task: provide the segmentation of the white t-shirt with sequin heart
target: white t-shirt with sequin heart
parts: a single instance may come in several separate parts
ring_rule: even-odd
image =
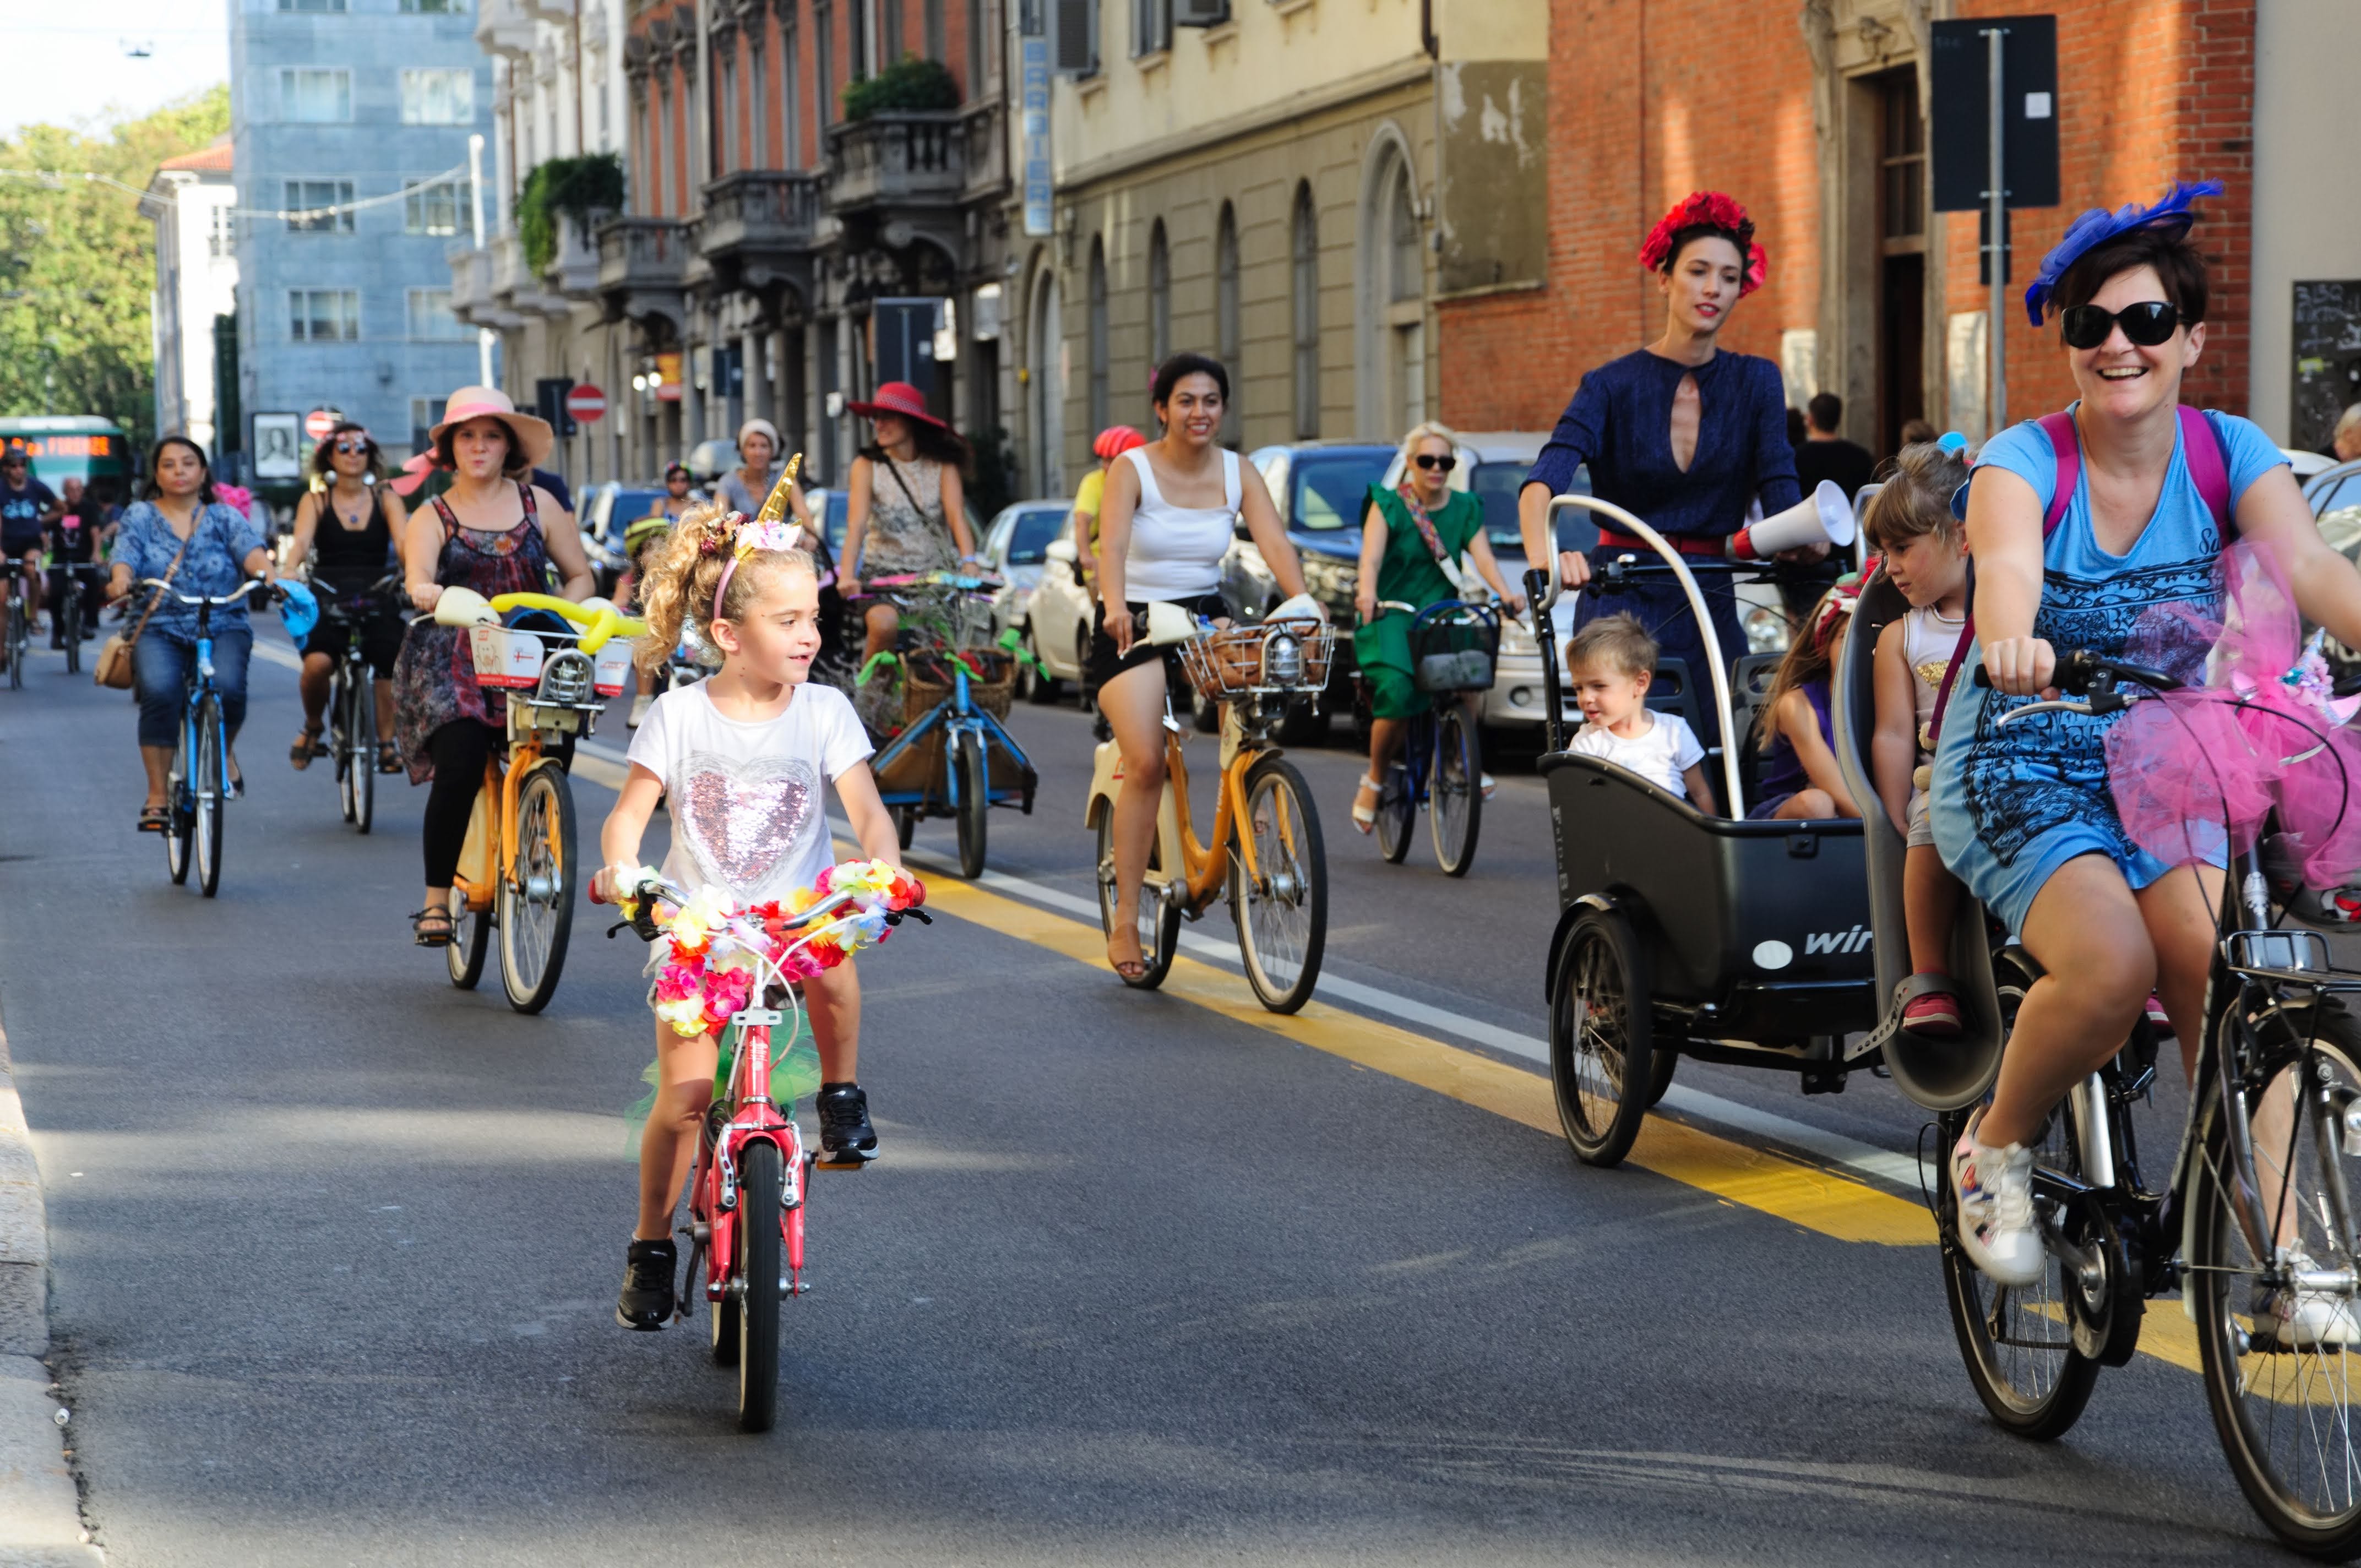
[[[628,751],[628,760],[662,778],[672,824],[671,846],[662,869],[666,879],[691,891],[710,886],[739,908],[811,885],[832,861],[821,788],[869,757],[873,750],[847,696],[820,682],[802,684],[777,717],[754,722],[732,720],[717,710],[702,681],[658,696],[642,720]]]

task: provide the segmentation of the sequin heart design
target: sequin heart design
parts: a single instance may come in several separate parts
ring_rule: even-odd
[[[795,848],[814,828],[817,817],[817,778],[810,765],[802,760],[761,760],[741,763],[708,752],[688,758],[686,783],[672,804],[675,821],[700,868],[711,878],[744,896],[752,896],[774,873],[784,869]]]

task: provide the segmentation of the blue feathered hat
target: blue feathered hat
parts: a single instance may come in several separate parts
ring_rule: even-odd
[[[2038,273],[2024,295],[2029,320],[2037,329],[2043,324],[2045,309],[2062,273],[2092,248],[2125,233],[2146,228],[2170,230],[2176,237],[2186,234],[2197,216],[2191,204],[2199,198],[2223,193],[2223,183],[2209,180],[2192,182],[2176,181],[2162,200],[2148,207],[2130,203],[2112,213],[2103,208],[2087,209],[2070,224],[2058,245],[2043,258]]]

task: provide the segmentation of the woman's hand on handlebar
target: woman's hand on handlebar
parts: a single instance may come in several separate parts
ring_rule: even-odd
[[[1379,613],[1379,600],[1373,588],[1358,590],[1356,595],[1355,607],[1360,623],[1365,625],[1374,621]]]
[[[1127,655],[1137,633],[1132,613],[1126,605],[1118,605],[1112,612],[1103,613],[1104,625],[1114,644],[1118,658]]]
[[[435,608],[443,592],[443,586],[437,583],[413,583],[407,586],[408,596],[413,607],[422,613],[431,613]]]
[[[1561,551],[1558,557],[1561,581],[1565,587],[1578,590],[1586,587],[1591,576],[1591,570],[1587,555],[1581,552]]]
[[[1982,665],[1993,688],[2006,695],[2057,697],[2055,684],[2057,657],[2051,643],[2038,637],[1996,639],[1982,645]]]

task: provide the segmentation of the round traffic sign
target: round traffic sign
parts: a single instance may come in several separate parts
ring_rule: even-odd
[[[307,434],[315,441],[325,440],[332,433],[335,424],[342,419],[341,413],[329,409],[313,410],[307,417],[304,427]]]
[[[606,394],[593,384],[583,383],[577,385],[568,392],[566,402],[567,414],[579,422],[593,422],[603,416],[607,407]]]

